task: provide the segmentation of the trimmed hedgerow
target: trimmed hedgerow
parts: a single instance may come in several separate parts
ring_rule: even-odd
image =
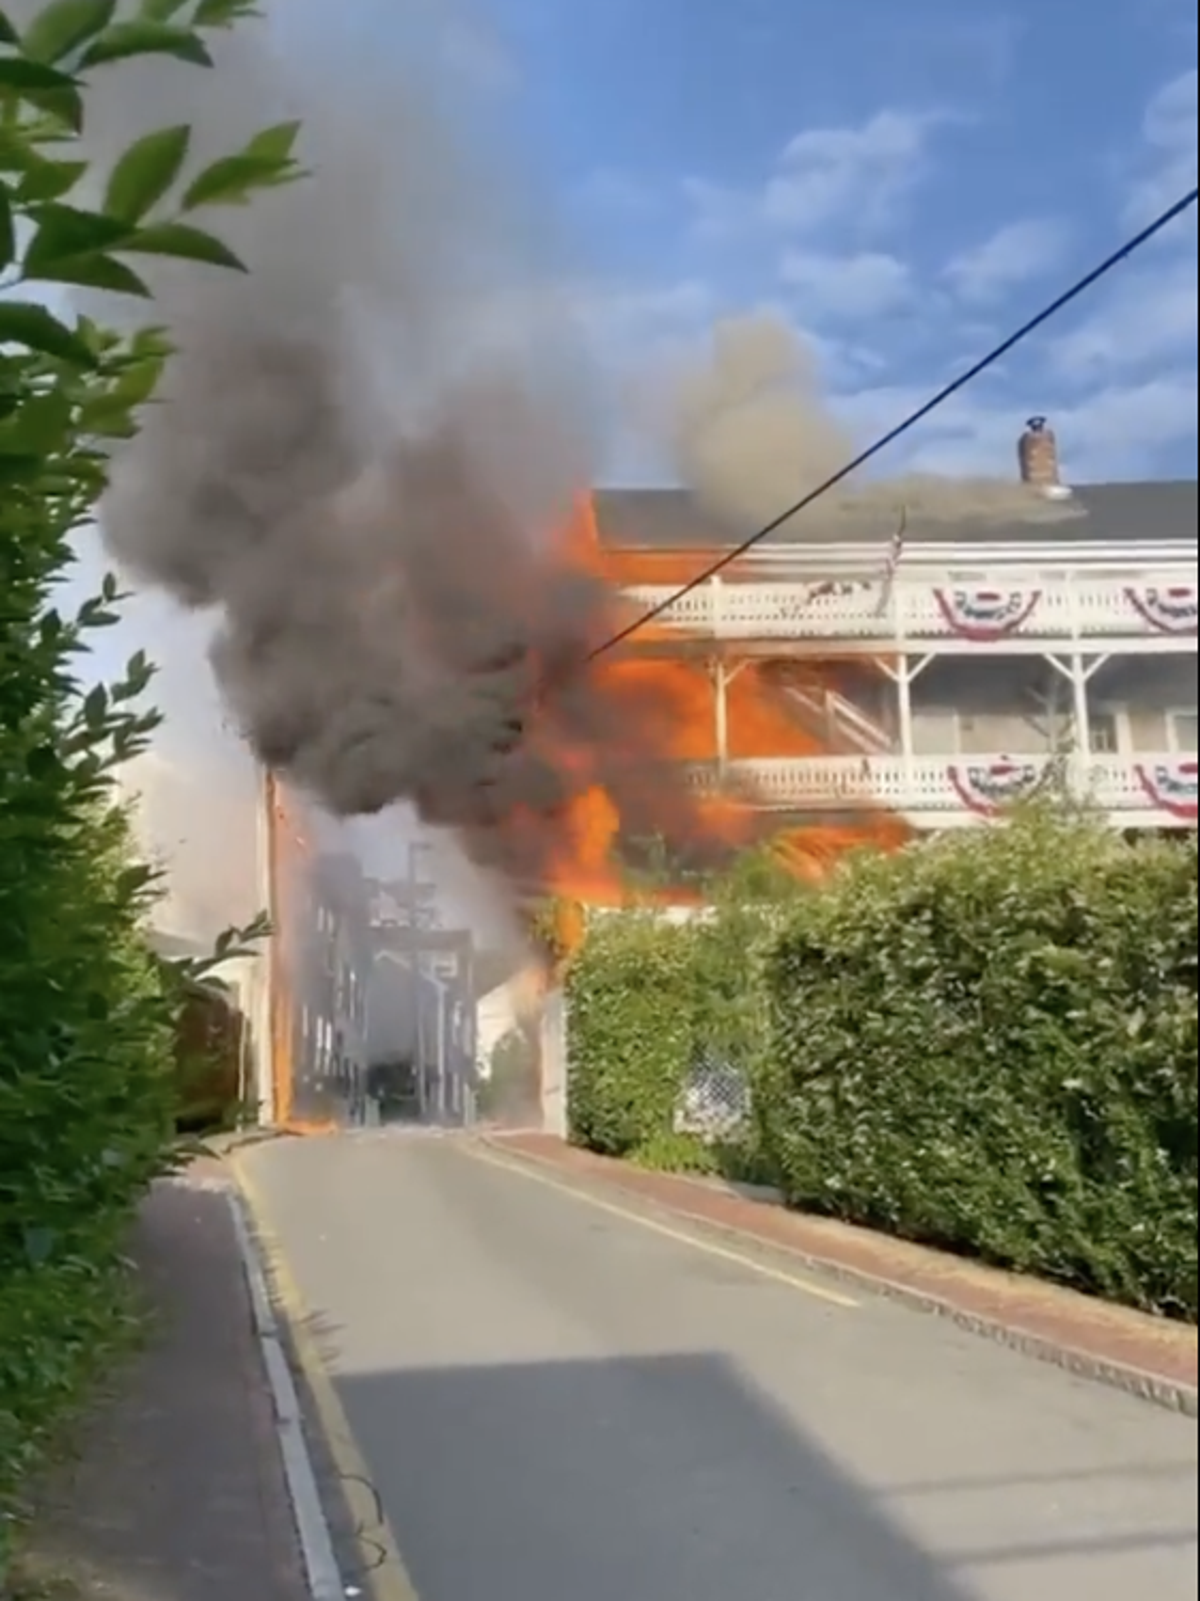
[[[1128,843],[1097,825],[1040,814],[1000,829],[958,832],[894,856],[857,862],[791,920],[768,960],[773,1087],[758,1109],[767,1152],[789,1202],[1037,1274],[1140,1307],[1196,1317],[1197,1129],[1197,867],[1195,841]]]
[[[680,921],[648,907],[592,919],[582,951],[567,965],[570,1133],[575,1142],[650,1166],[764,1179],[751,1115],[704,1133],[686,1116],[688,1089],[711,1090],[714,1109],[732,1112],[764,1072],[765,1014],[758,956],[788,907],[808,893],[754,854],[710,887],[706,909]]]
[[[741,1143],[756,1177],[778,1185],[788,1203],[1039,1275],[1142,1308],[1194,1319],[1197,1308],[1197,859],[1195,838],[1128,842],[1097,824],[1045,809],[993,829],[960,831],[889,856],[864,856],[847,863],[824,889],[764,915],[735,896],[718,897],[707,920],[679,930],[644,916],[603,919],[575,959],[569,977],[572,1137],[601,1151],[678,1167],[717,1166],[721,1155],[674,1131],[673,1115],[699,1045],[709,1039],[748,1070],[754,1093],[753,1133]]]

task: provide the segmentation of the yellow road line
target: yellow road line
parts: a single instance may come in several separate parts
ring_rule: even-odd
[[[288,1331],[297,1362],[311,1398],[316,1422],[339,1478],[372,1601],[421,1601],[400,1553],[398,1543],[371,1480],[370,1471],[356,1443],[348,1419],[308,1327],[309,1315],[277,1238],[270,1226],[265,1202],[243,1159],[234,1153],[228,1160],[254,1225],[256,1238],[265,1258],[271,1292]]]
[[[595,1209],[634,1224],[659,1236],[721,1260],[738,1265],[762,1277],[842,1309],[855,1309],[861,1304],[846,1294],[819,1284],[808,1278],[775,1266],[743,1252],[711,1241],[694,1232],[662,1223],[633,1208],[603,1199],[571,1183],[552,1176],[535,1165],[539,1159],[506,1156],[477,1144],[465,1148],[473,1159],[515,1174],[569,1196]],[[695,1227],[704,1228],[703,1220],[698,1220]],[[772,1249],[770,1242],[764,1242],[764,1249]]]

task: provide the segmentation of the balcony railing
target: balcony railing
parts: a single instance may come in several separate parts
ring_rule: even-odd
[[[994,817],[1018,801],[1049,791],[1089,803],[1120,826],[1192,828],[1197,825],[1197,757],[1172,753],[1073,757],[986,755],[933,757],[888,755],[791,757],[730,762],[721,770],[713,763],[692,767],[692,780],[701,790],[716,786],[723,771],[730,780],[748,783],[765,807],[809,811],[835,811],[862,804],[878,806],[910,819],[916,826],[939,827]]]
[[[1126,577],[1023,580],[1003,575],[993,585],[904,579],[887,586],[878,582],[707,582],[677,599],[657,620],[660,625],[688,634],[727,639],[827,639],[894,642],[996,646],[1023,640],[1142,641],[1177,649],[1196,639],[1200,604],[1195,563],[1188,567]],[[669,587],[641,586],[624,591],[635,605],[649,609],[669,600],[673,592]]]

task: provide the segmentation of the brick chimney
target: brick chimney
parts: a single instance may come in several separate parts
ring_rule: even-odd
[[[1018,456],[1020,472],[1022,481],[1051,495],[1061,490],[1056,437],[1043,416],[1034,416],[1028,420],[1025,431],[1018,441]]]

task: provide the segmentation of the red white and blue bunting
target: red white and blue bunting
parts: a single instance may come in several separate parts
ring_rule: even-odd
[[[1134,769],[1135,777],[1146,796],[1156,808],[1177,819],[1195,824],[1198,818],[1198,765],[1195,757],[1186,757],[1170,760],[1158,760],[1149,764],[1137,764]]]
[[[963,638],[978,643],[997,641],[1017,632],[1032,616],[1041,598],[1041,591],[951,590],[934,589],[934,596],[943,619],[953,632]]]
[[[982,816],[990,817],[1037,792],[1044,779],[1047,763],[1040,761],[1013,761],[1006,757],[964,765],[952,765],[947,768],[947,777],[960,802],[968,809]]]
[[[1143,589],[1128,587],[1125,591],[1126,599],[1142,620],[1154,631],[1170,635],[1193,635],[1197,633],[1200,611],[1197,590],[1194,586],[1173,586],[1164,588],[1151,587]]]

